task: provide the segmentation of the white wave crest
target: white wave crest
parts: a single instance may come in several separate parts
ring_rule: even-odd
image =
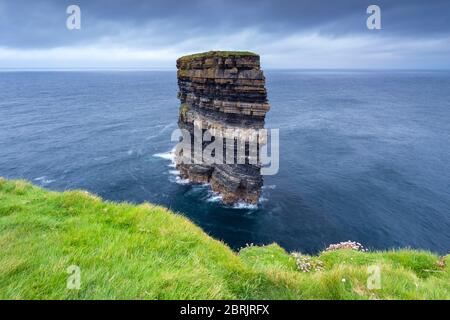
[[[211,189],[208,193],[208,196],[206,200],[208,202],[222,202],[223,198],[222,197],[219,193],[213,192]]]
[[[175,149],[170,150],[172,151],[161,153],[157,153],[152,156],[157,157],[158,157],[163,159],[172,161],[173,163],[175,160]]]
[[[240,201],[232,205],[232,208],[237,209],[249,209],[254,210],[258,208],[258,205],[256,204],[251,204]]]
[[[191,182],[187,179],[184,179],[179,176],[175,176],[174,174],[174,176],[170,176],[169,179],[170,182],[182,185],[186,185],[190,183]]]
[[[56,180],[47,179],[46,175],[41,177],[35,178],[34,181],[38,181],[39,182],[43,185],[47,185],[52,183],[56,181]]]

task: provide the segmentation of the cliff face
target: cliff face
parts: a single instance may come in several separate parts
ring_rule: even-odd
[[[258,135],[258,130],[263,129],[265,115],[269,108],[265,86],[265,79],[261,69],[259,55],[247,52],[208,52],[182,57],[177,60],[179,92],[178,96],[181,102],[179,118],[179,127],[189,133],[191,139],[183,142],[186,147],[190,147],[193,164],[182,160],[189,148],[185,148],[184,153],[177,153],[177,167],[180,171],[182,177],[194,182],[204,183],[209,181],[213,190],[220,193],[225,203],[230,203],[241,201],[252,203],[258,202],[263,181],[260,171],[259,149],[264,139]],[[210,141],[223,142],[223,155],[217,147],[211,154],[217,158],[221,157],[225,160],[209,163],[200,155],[194,152],[196,142],[204,152],[210,142],[206,142],[195,132],[204,134],[207,129],[212,137]],[[250,151],[250,146],[256,146],[257,153]],[[243,158],[238,156],[238,150],[242,151]]]

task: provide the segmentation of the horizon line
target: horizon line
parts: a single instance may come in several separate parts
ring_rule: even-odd
[[[141,71],[143,72],[148,71],[176,71],[177,67],[79,67],[75,68],[65,67],[38,67],[34,68],[22,67],[10,67],[8,68],[0,67],[0,72],[41,72],[45,71],[50,72],[66,72],[99,71],[115,71],[119,72],[136,71],[136,72]],[[373,72],[380,71],[443,71],[441,72],[450,71],[450,68],[300,68],[270,67],[268,68],[263,68],[263,71],[371,71]]]

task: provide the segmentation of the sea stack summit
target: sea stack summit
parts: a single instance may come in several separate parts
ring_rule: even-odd
[[[188,133],[189,139],[183,138],[181,151],[177,146],[176,161],[181,177],[195,183],[210,183],[212,190],[220,194],[224,203],[229,204],[239,202],[256,204],[259,200],[263,179],[261,173],[259,150],[265,141],[259,133],[264,127],[265,115],[269,109],[264,75],[260,67],[260,57],[256,54],[249,52],[219,51],[212,51],[180,57],[177,61],[180,107],[178,127]],[[205,153],[212,150],[213,157],[225,160],[212,162],[205,161]],[[215,148],[210,147],[211,142],[215,143]],[[194,153],[200,148],[201,153]],[[193,159],[190,163],[186,158]]]

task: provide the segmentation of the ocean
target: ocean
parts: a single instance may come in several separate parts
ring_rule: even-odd
[[[109,200],[137,203],[150,202],[165,206],[188,217],[214,238],[222,240],[235,249],[250,244],[268,244],[276,242],[287,250],[314,253],[323,249],[329,244],[349,240],[358,241],[371,250],[405,247],[425,249],[444,254],[450,250],[450,71],[385,71],[265,70],[270,107],[265,127],[280,129],[280,170],[275,176],[266,176],[259,206],[226,206],[204,185],[191,185],[178,177],[171,161],[171,151],[175,144],[171,139],[172,131],[177,128],[178,108],[176,71],[67,71],[0,72],[0,176],[10,179],[25,179],[51,190],[85,189]]]

